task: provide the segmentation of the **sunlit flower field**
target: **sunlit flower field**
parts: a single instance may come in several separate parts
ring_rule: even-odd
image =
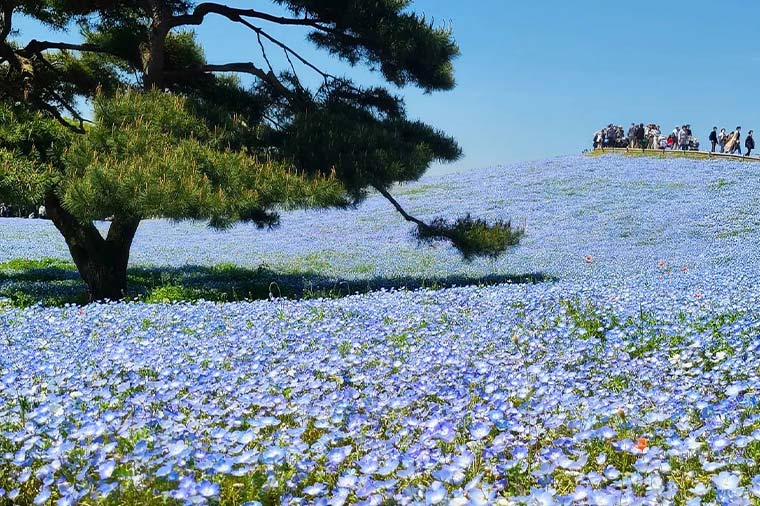
[[[502,258],[463,264],[447,245],[418,246],[409,229],[381,200],[373,197],[357,210],[285,214],[280,230],[265,232],[241,225],[223,235],[190,223],[147,222],[140,228],[133,255],[134,265],[213,265],[224,262],[310,273],[358,284],[370,279],[478,277],[543,273],[551,280],[532,284],[473,285],[440,290],[384,290],[336,299],[270,300],[242,303],[117,304],[0,310],[0,503],[15,504],[447,505],[760,505],[760,213],[760,182],[751,163],[608,157],[563,158],[470,172],[462,176],[432,177],[397,190],[400,199],[417,214],[430,216],[455,210],[527,224],[527,236],[519,247]],[[0,220],[0,262],[17,258],[66,257],[65,247],[46,221]]]

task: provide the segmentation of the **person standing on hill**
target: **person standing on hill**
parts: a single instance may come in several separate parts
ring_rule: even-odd
[[[689,140],[687,131],[688,130],[684,127],[679,130],[678,139],[679,148],[684,151],[688,151]]]
[[[711,132],[709,136],[709,139],[711,143],[711,153],[715,153],[716,151],[716,147],[718,143],[718,136],[717,127],[714,127]]]
[[[636,141],[636,137],[635,135],[637,127],[635,123],[631,123],[631,125],[628,131],[628,146],[629,148],[633,148]]]
[[[638,127],[637,133],[636,136],[638,144],[641,148],[642,150],[645,149],[645,148],[647,144],[645,130],[643,123],[641,123]]]
[[[725,147],[725,153],[730,154],[734,152],[735,151],[736,141],[736,133],[737,132],[733,131],[731,133],[727,135]]]
[[[731,154],[737,153],[741,156],[741,126],[737,126],[735,131],[733,135],[734,145],[731,151]]]
[[[672,134],[674,137],[675,142],[674,143],[674,149],[679,149],[680,147],[681,128],[682,127],[679,126],[675,127]]]
[[[604,143],[605,147],[614,147],[614,135],[615,137],[614,129],[612,124],[610,124],[604,131],[605,139]]]
[[[725,147],[728,135],[727,134],[725,128],[721,128],[720,132],[718,136],[718,142],[720,146],[720,153],[724,153],[725,151]]]
[[[747,152],[745,156],[749,157],[751,155],[751,151],[755,148],[755,143],[753,137],[753,132],[754,131],[750,130],[747,137],[745,141],[745,147],[747,148]]]

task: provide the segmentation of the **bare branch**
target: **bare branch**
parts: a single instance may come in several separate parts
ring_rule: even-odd
[[[274,70],[268,57],[265,48],[261,39],[261,34],[257,32],[257,38],[262,54],[263,57],[271,73],[274,74]]]
[[[216,3],[208,2],[199,4],[191,14],[175,16],[169,21],[169,26],[174,27],[186,25],[200,25],[208,14],[213,13],[221,15],[234,22],[242,24],[256,33],[265,59],[271,70],[272,69],[261,42],[261,36],[283,49],[297,80],[297,75],[291,60],[291,55],[320,75],[327,85],[330,79],[343,82],[343,80],[322,70],[288,46],[259,27],[254,25],[245,18],[255,18],[283,25],[295,25],[311,27],[321,31],[347,37],[348,35],[329,26],[317,19],[309,18],[287,18],[275,16],[251,9],[239,9]]]
[[[93,123],[93,122],[85,118],[70,104],[61,97],[55,91],[49,91],[50,95],[70,114],[72,115],[73,119],[77,120],[79,124],[78,128],[75,131],[78,133],[85,133],[84,124],[85,122],[89,123]]]
[[[21,56],[28,57],[35,54],[39,54],[44,51],[51,49],[80,51],[83,52],[93,52],[111,55],[121,57],[121,56],[94,44],[73,44],[61,42],[41,41],[33,39],[22,49],[21,48],[18,52]]]
[[[38,107],[46,111],[50,114],[63,126],[75,133],[80,134],[86,133],[81,120],[79,126],[74,125],[69,121],[63,117],[59,110],[53,105],[48,103],[41,99],[34,100]]]
[[[373,184],[373,188],[376,190],[391,203],[402,216],[405,220],[414,223],[419,227],[423,229],[430,229],[429,225],[424,222],[423,221],[408,214],[403,208],[387,190],[381,186]]]
[[[276,45],[283,49],[287,54],[291,54],[305,65],[321,75],[327,83],[328,79],[339,80],[338,78],[321,70],[303,57],[291,48],[277,39],[271,36],[259,28],[252,25],[248,26],[259,35],[263,36]]]
[[[189,14],[176,16],[172,17],[169,24],[173,28],[178,26],[191,25],[200,25],[204,20],[205,16],[212,13],[224,16],[233,21],[240,22],[243,17],[261,19],[266,21],[283,25],[308,26],[329,33],[334,33],[335,30],[325,25],[319,19],[305,18],[289,18],[271,15],[263,12],[252,9],[242,9],[230,7],[226,5],[210,2],[205,2],[196,6],[193,13]]]
[[[276,76],[273,71],[267,72],[251,62],[236,62],[238,63],[217,64],[219,65],[210,64],[202,65],[188,71],[174,71],[165,73],[169,77],[175,77],[185,75],[189,73],[217,73],[221,72],[249,74],[259,78],[286,98],[293,99],[293,92],[284,85]]]

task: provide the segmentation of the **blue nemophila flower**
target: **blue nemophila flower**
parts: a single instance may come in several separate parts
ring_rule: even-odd
[[[447,493],[445,486],[440,482],[436,481],[429,486],[425,492],[425,498],[426,504],[433,505],[442,503],[446,499]]]
[[[285,457],[285,453],[284,449],[277,447],[273,447],[263,452],[260,457],[261,462],[265,464],[275,464],[281,462]]]
[[[111,460],[103,462],[98,468],[99,477],[104,480],[110,478],[113,473],[115,469],[115,462]]]
[[[318,483],[304,488],[303,493],[309,496],[317,496],[323,494],[326,490],[326,485],[322,483]]]
[[[330,451],[327,456],[327,460],[334,465],[339,465],[351,454],[352,450],[352,446],[345,446],[337,448]]]
[[[31,478],[32,472],[31,468],[25,468],[19,475],[17,479],[18,483],[22,484],[26,482]]]
[[[755,476],[754,476],[751,481],[750,486],[749,488],[751,493],[756,497],[760,497],[760,474]]]
[[[47,502],[50,497],[51,493],[50,489],[45,487],[41,489],[37,496],[35,497],[33,501],[35,505],[43,505]]]
[[[691,490],[690,488],[690,492],[700,497],[705,495],[711,490],[705,484],[700,482],[700,483],[696,484]]]
[[[491,426],[489,424],[482,422],[477,422],[471,426],[469,430],[471,435],[475,440],[479,440],[485,438],[489,434],[491,430]]]
[[[358,477],[354,474],[343,474],[338,480],[338,486],[342,489],[351,489],[355,488],[358,482]]]
[[[337,247],[311,213],[283,214],[283,229],[255,242],[260,232],[240,225],[224,236],[187,223],[144,222],[135,244],[136,263],[212,265],[225,258],[302,272],[304,256],[327,259],[319,274],[355,280],[412,276],[478,277],[539,271],[557,276],[558,281],[416,291],[388,290],[336,300],[277,300],[246,303],[150,305],[132,303],[56,308],[0,309],[0,449],[0,474],[6,476],[4,499],[27,504],[47,489],[62,505],[118,498],[127,488],[168,490],[165,499],[199,505],[224,495],[216,484],[256,477],[266,490],[286,490],[280,500],[294,504],[495,504],[502,499],[519,504],[668,504],[682,499],[692,504],[713,494],[726,505],[755,500],[760,479],[734,480],[756,474],[753,452],[760,437],[758,356],[760,327],[760,258],[750,196],[760,183],[731,163],[573,157],[471,173],[466,184],[444,178],[422,182],[439,186],[428,195],[411,192],[399,196],[435,215],[443,202],[495,218],[506,200],[511,215],[528,217],[531,231],[517,250],[497,260],[462,264],[447,245],[421,250],[383,203],[371,197],[354,215],[330,210],[345,246]],[[0,255],[39,256],[34,246],[1,242]],[[1,220],[0,235],[25,233],[26,222]],[[393,241],[379,243],[373,227],[385,227]],[[497,183],[519,173],[521,185],[506,187]],[[742,192],[730,181],[744,181]]]
[[[724,471],[713,477],[712,480],[718,490],[725,491],[731,491],[735,490],[738,486],[740,481],[740,477],[736,474],[731,472]]]
[[[219,496],[219,484],[210,482],[205,480],[198,484],[198,493],[202,496],[207,498]]]

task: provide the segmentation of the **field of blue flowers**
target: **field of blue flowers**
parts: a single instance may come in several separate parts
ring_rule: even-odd
[[[227,262],[347,280],[460,277],[469,278],[542,272],[553,279],[542,283],[455,287],[443,290],[384,290],[337,299],[273,300],[233,303],[117,304],[0,310],[0,504],[30,504],[431,505],[760,505],[760,202],[756,165],[722,161],[665,160],[607,156],[560,158],[425,180],[396,190],[399,197],[414,213],[430,216],[455,210],[527,224],[526,240],[503,258],[464,264],[447,245],[418,246],[407,227],[381,199],[372,198],[357,210],[285,214],[282,229],[269,232],[243,226],[221,234],[190,223],[145,222],[137,237],[132,261],[138,265],[211,265]],[[66,257],[65,246],[46,221],[0,220],[0,262],[18,258]]]

